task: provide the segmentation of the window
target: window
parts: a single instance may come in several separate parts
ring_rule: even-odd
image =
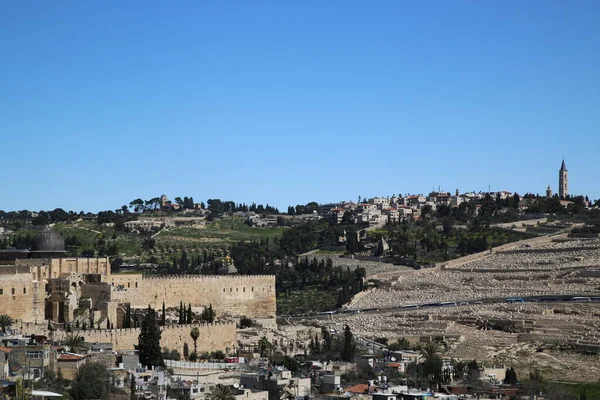
[[[254,290],[253,286],[251,289],[252,293]]]
[[[227,289],[223,288],[223,292],[227,291],[225,290]]]
[[[0,289],[0,295],[3,295],[3,289]]]
[[[128,281],[127,287],[130,288],[130,283]]]
[[[42,351],[27,351],[26,353],[26,357],[29,359],[42,359]]]
[[[245,294],[245,287],[243,287],[243,291]]]
[[[230,288],[230,292],[232,292],[232,288]]]
[[[138,285],[138,282],[135,282],[135,286],[137,289]]]
[[[26,288],[23,288],[23,294],[26,294]]]
[[[12,295],[15,295],[15,288],[13,288],[11,289]]]

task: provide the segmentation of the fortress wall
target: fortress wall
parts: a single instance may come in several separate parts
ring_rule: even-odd
[[[0,314],[7,314],[15,320],[34,321],[33,309],[34,307],[34,299],[33,282],[29,273],[21,273],[12,275],[2,275],[0,279]]]
[[[143,279],[143,274],[112,274],[107,278],[107,282],[113,285],[113,286],[117,286],[122,285],[124,288],[137,287],[136,284],[137,283],[139,287],[139,284]]]
[[[149,305],[156,309],[162,308],[163,300],[166,307],[178,307],[181,301],[195,307],[206,307],[212,304],[213,308],[218,315],[224,313],[235,316],[245,316],[257,318],[266,318],[275,317],[276,310],[275,287],[275,276],[246,276],[242,275],[230,276],[179,276],[145,277],[139,280],[133,277],[120,281],[130,283],[129,287],[119,290],[114,287],[111,296],[111,300],[130,304],[135,308],[143,308]],[[119,277],[112,276],[113,281],[117,282]]]
[[[108,257],[104,257],[100,258],[65,258],[51,259],[51,277],[57,277],[63,274],[72,274],[76,273],[91,274],[100,274],[105,277],[110,275],[110,265]]]
[[[98,258],[57,258],[35,259],[17,259],[15,262],[16,266],[25,267],[29,267],[34,279],[43,280],[51,278],[57,278],[62,275],[79,273],[86,274],[99,274],[105,277],[110,276],[110,265],[108,257],[102,257]]]
[[[187,343],[191,352],[194,348],[190,332],[193,327],[197,327],[200,332],[199,338],[197,344],[199,353],[220,350],[224,351],[228,348],[230,351],[237,347],[236,336],[236,327],[235,323],[224,323],[222,324],[201,324],[179,325],[168,325],[161,328],[162,332],[161,339],[161,347],[166,347],[170,349],[175,349],[183,354],[184,343]],[[76,331],[79,335],[84,337],[87,343],[113,343],[113,350],[133,350],[137,344],[140,332],[139,328],[126,329],[100,330]],[[67,335],[65,332],[54,332],[56,339],[60,339]]]

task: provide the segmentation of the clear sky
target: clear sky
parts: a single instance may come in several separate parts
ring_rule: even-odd
[[[453,191],[505,190],[543,193],[548,183],[557,191],[558,170],[564,155],[569,171],[571,192],[600,198],[600,1],[505,0],[499,1],[175,1],[55,1],[0,2],[0,124],[2,175],[0,210],[61,208],[78,211],[114,209],[136,198],[191,196],[197,201],[209,198],[271,204],[279,207],[312,201],[326,202],[438,189]]]

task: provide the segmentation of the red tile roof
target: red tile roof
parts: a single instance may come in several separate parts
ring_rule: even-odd
[[[67,354],[62,354],[58,356],[58,361],[77,361],[81,360],[85,358],[86,357],[81,355]]]
[[[366,384],[358,384],[345,389],[345,393],[346,392],[361,394],[367,393],[369,389],[373,388],[374,387],[370,387]]]
[[[0,347],[0,351],[5,353],[9,353],[12,352],[12,349],[7,347]]]

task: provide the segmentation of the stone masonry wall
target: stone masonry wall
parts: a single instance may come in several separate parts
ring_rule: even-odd
[[[183,354],[184,343],[187,343],[191,352],[194,348],[193,341],[189,333],[193,327],[197,327],[200,332],[199,338],[197,344],[199,353],[219,350],[226,351],[227,349],[232,350],[237,346],[236,337],[236,323],[224,323],[222,324],[210,324],[168,325],[162,328],[161,343],[161,347],[166,347],[170,349],[175,349]],[[112,343],[114,351],[125,350],[133,350],[137,344],[140,332],[140,328],[128,329],[98,330],[78,331],[79,335],[84,337],[87,343]],[[68,333],[62,332],[54,332],[55,339],[61,339]]]
[[[30,273],[20,273],[12,275],[3,275],[0,281],[0,314],[7,314],[15,320],[33,321],[33,311],[34,297],[32,280]]]
[[[206,307],[212,304],[214,310],[219,314],[227,314],[233,316],[246,316],[256,318],[270,318],[275,317],[276,311],[275,286],[275,276],[179,276],[143,277],[139,275],[126,274],[128,275],[111,275],[108,279],[114,285],[111,295],[111,300],[123,303],[129,303],[135,308],[144,308],[150,306],[156,309],[162,308],[163,300],[166,307],[178,307],[181,301],[194,307]]]

